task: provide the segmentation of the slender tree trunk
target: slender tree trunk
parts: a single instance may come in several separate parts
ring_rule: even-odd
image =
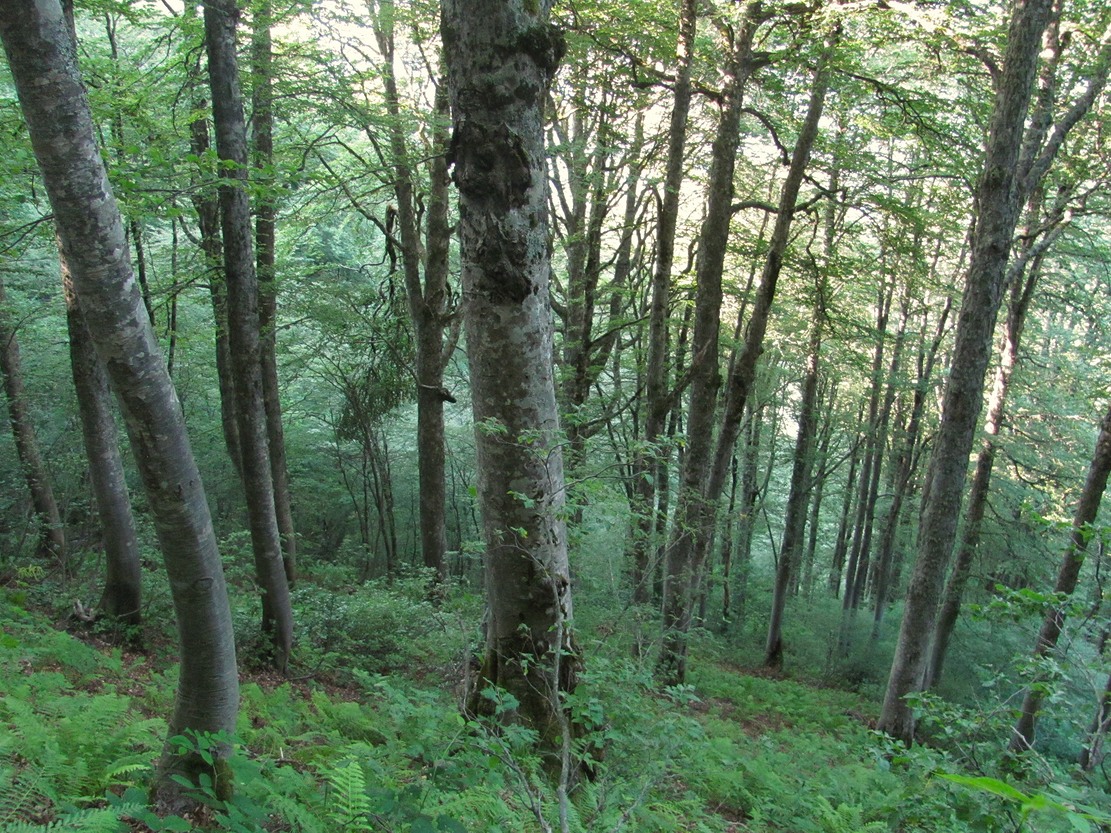
[[[119,210],[111,194],[85,94],[77,71],[75,51],[60,7],[55,0],[0,0],[0,32],[54,213],[63,251],[98,353],[105,364],[122,409],[168,571],[178,626],[181,669],[169,738],[188,732],[235,732],[238,685],[230,611],[220,559],[201,480],[186,435],[183,416],[131,270]],[[218,775],[217,788],[224,791],[226,747],[212,749],[216,764],[166,744],[155,781],[154,794],[173,811],[194,803],[174,776],[182,775],[187,784],[197,784],[197,774]]]
[[[446,0],[442,10],[442,33],[453,116],[451,155],[459,198],[464,317],[477,447],[478,495],[484,523],[487,612],[485,653],[480,673],[485,682],[506,690],[517,702],[501,716],[519,719],[536,730],[541,748],[559,755],[565,775],[570,765],[570,733],[563,697],[575,687],[577,661],[571,628],[572,610],[564,508],[564,479],[552,363],[553,337],[551,319],[543,108],[552,77],[566,48],[562,34],[549,23],[550,3],[519,0]],[[482,683],[469,706],[490,712],[491,702],[482,703]]]
[[[1102,762],[1104,756],[1103,747],[1108,734],[1111,733],[1111,675],[1109,675],[1102,695],[1098,701],[1095,715],[1089,727],[1087,736],[1078,758],[1078,763],[1082,770],[1089,771]],[[1104,628],[1097,651],[1097,656],[1104,656],[1111,633],[1111,626]]]
[[[101,612],[122,625],[134,628],[141,622],[141,576],[140,553],[122,459],[119,450],[117,429],[107,375],[98,356],[73,287],[67,264],[63,258],[61,262],[67,310],[71,365],[91,483],[102,532],[106,566],[105,585],[98,607]]]
[[[783,663],[783,618],[786,600],[800,565],[804,531],[812,482],[814,437],[817,423],[818,381],[824,311],[824,301],[820,285],[815,290],[815,294],[805,375],[803,381],[793,465],[784,522],[784,528],[773,590],[772,605],[765,648],[764,665],[770,668],[781,668]]]
[[[254,78],[252,117],[254,148],[254,166],[262,185],[255,210],[255,230],[260,367],[275,515],[281,540],[283,566],[288,587],[297,579],[296,542],[289,477],[286,456],[276,352],[277,304],[275,245],[276,210],[271,171],[273,164],[273,60],[271,31],[273,11],[271,0],[264,0],[255,9],[252,44],[252,73]]]
[[[437,93],[432,157],[425,248],[422,252],[413,170],[409,155],[407,128],[403,121],[395,71],[395,54],[392,0],[373,4],[373,27],[383,61],[382,67],[386,109],[390,117],[389,135],[393,170],[392,181],[397,203],[403,276],[414,334],[417,395],[417,439],[421,549],[424,566],[433,571],[437,582],[446,579],[444,555],[446,549],[445,516],[446,497],[444,419],[444,403],[456,401],[444,387],[443,371],[451,353],[445,354],[444,327],[448,320],[448,251],[451,232],[448,223],[448,183],[446,158],[447,138],[442,121],[447,115],[448,104],[443,83]]]
[[[22,374],[21,354],[4,287],[0,280],[0,371],[7,400],[9,420],[21,469],[31,498],[32,507],[39,530],[38,547],[39,555],[54,561],[65,568],[65,542],[63,526],[46,467],[38,448],[38,444],[26,398]]]
[[[1103,418],[1090,466],[1074,515],[1070,542],[1062,558],[1054,591],[1067,599],[1075,590],[1089,541],[1093,534],[1092,525],[1095,521],[1111,470],[1111,408]],[[1044,687],[1033,683],[1025,692],[1019,716],[1009,741],[1009,747],[1012,752],[1020,752],[1033,746],[1036,721],[1044,695]],[[1033,654],[1036,659],[1054,652],[1064,626],[1068,601],[1048,612],[1040,630]]]
[[[229,334],[235,382],[238,433],[242,452],[242,469],[254,558],[256,580],[262,597],[262,629],[272,645],[274,666],[279,670],[286,669],[292,646],[292,613],[274,501],[260,355],[259,301],[251,234],[250,211],[245,183],[248,159],[242,95],[239,83],[235,36],[239,13],[233,0],[209,0],[204,10],[205,34],[218,156],[233,167],[224,168],[219,190],[224,260],[228,293]]]
[[[203,187],[203,181],[198,177],[194,184],[191,200],[198,219],[199,236],[213,311],[215,332],[215,360],[220,398],[221,426],[226,450],[238,477],[242,480],[242,453],[239,439],[235,401],[235,390],[229,333],[226,284],[223,260],[219,199],[215,188]],[[207,101],[199,92],[196,81],[192,76],[189,83],[193,91],[192,105],[197,115],[190,124],[190,148],[196,159],[204,159],[210,149],[208,122],[203,114],[207,107]],[[199,65],[194,71],[199,74]]]
[[[1030,102],[1042,36],[1049,19],[1052,0],[1028,0],[1014,8],[992,119],[983,172],[976,191],[977,221],[972,237],[970,266],[957,328],[949,379],[943,399],[941,423],[928,469],[925,501],[920,520],[916,561],[878,728],[909,744],[914,737],[915,717],[904,697],[920,688],[925,670],[928,644],[946,568],[954,542],[968,462],[981,405],[984,379],[1013,236],[1023,198],[1016,173],[1026,114]]]
[[[933,339],[928,348],[923,341],[918,352],[917,375],[911,411],[902,434],[902,448],[895,466],[896,470],[892,501],[881,534],[877,558],[877,576],[875,594],[875,606],[871,639],[874,643],[879,637],[894,578],[895,545],[904,503],[919,460],[919,437],[923,412],[935,361],[944,335],[951,306],[951,298],[947,298],[939,318]]]
[[[645,413],[641,449],[637,452],[633,467],[635,529],[632,536],[633,602],[646,605],[650,598],[652,587],[652,556],[656,548],[656,529],[659,524],[660,489],[666,479],[666,465],[655,446],[664,431],[670,406],[667,393],[667,373],[668,313],[681,187],[684,170],[686,128],[691,98],[691,65],[697,18],[697,3],[693,0],[683,0],[680,10],[676,81],[673,88],[674,100],[668,135],[668,148],[663,195],[658,208],[656,242],[656,257],[651,286],[647,364],[645,371]]]

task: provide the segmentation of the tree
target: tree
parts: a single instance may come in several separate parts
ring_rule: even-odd
[[[285,670],[292,647],[292,612],[275,507],[261,361],[258,285],[252,248],[249,200],[246,188],[248,159],[242,95],[239,82],[235,32],[239,14],[234,0],[212,0],[204,6],[205,35],[218,155],[225,164],[219,192],[224,262],[227,285],[229,335],[235,385],[237,427],[242,457],[242,477],[246,497],[256,576],[262,596],[262,632],[271,640],[275,667]]]
[[[273,58],[272,39],[273,5],[270,0],[264,0],[257,8],[252,33],[251,65],[254,82],[252,93],[252,123],[255,171],[263,185],[255,213],[255,240],[258,295],[259,359],[276,521],[281,538],[283,566],[288,586],[292,586],[296,579],[296,543],[284,434],[276,352],[277,298],[275,242],[276,206],[272,180],[274,162],[273,143]]]
[[[7,400],[8,417],[23,475],[30,494],[33,510],[38,525],[40,554],[64,566],[65,552],[65,539],[61,518],[46,467],[38,446],[38,442],[27,401],[23,380],[21,354],[4,287],[0,280],[0,371]]]
[[[54,214],[61,245],[97,351],[106,366],[123,413],[169,575],[178,626],[181,672],[168,734],[234,732],[238,702],[238,684],[231,619],[224,578],[202,482],[186,434],[182,412],[153,333],[130,263],[120,214],[107,179],[85,93],[78,73],[75,50],[57,0],[3,0],[0,4],[0,32]],[[181,775],[186,784],[196,784],[199,773],[213,774],[213,761],[166,744],[153,792],[172,809],[191,804],[186,788],[173,776]],[[220,745],[213,751],[218,762],[228,751]]]
[[[98,607],[100,611],[122,625],[137,627],[141,619],[141,570],[139,546],[123,464],[119,450],[118,434],[107,374],[97,354],[64,258],[61,262],[66,303],[72,372],[91,483],[101,527],[106,564],[105,585]]]
[[[562,696],[574,688],[576,661],[571,629],[572,611],[565,524],[563,470],[553,372],[543,127],[543,107],[549,85],[565,49],[562,34],[549,24],[550,3],[521,0],[448,0],[442,8],[442,33],[453,115],[451,159],[460,202],[460,234],[465,327],[476,432],[479,502],[483,517],[485,542],[486,646],[480,674],[485,682],[504,689],[516,700],[511,712],[538,731],[542,747],[570,752]]]
[[[1001,298],[1007,262],[1023,196],[1017,173],[1026,114],[1031,98],[1042,34],[1049,22],[1051,0],[1029,0],[1014,6],[991,122],[983,171],[976,190],[977,221],[972,236],[969,269],[956,331],[950,374],[943,398],[941,422],[926,476],[926,498],[920,518],[916,560],[878,728],[910,744],[916,720],[905,696],[919,689],[923,676],[928,643],[944,573],[955,538],[963,487],[981,401],[993,330]]]
[[[1066,602],[1052,605],[1045,616],[1035,644],[1034,659],[1045,657],[1054,650],[1064,628],[1067,600],[1076,589],[1089,541],[1093,535],[1093,527],[1111,472],[1111,408],[1102,420],[1094,451],[1082,491],[1077,502],[1069,543],[1063,555],[1053,593]],[[1038,713],[1045,694],[1044,686],[1032,684],[1026,690],[1017,720],[1009,741],[1010,751],[1019,752],[1032,747]]]

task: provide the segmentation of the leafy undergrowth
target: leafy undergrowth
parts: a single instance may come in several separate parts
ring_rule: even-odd
[[[208,810],[196,818],[157,818],[145,806],[146,784],[162,743],[177,671],[141,656],[90,644],[54,628],[40,615],[0,600],[0,831],[147,831],[207,828],[232,831],[510,833],[561,829],[561,807],[530,748],[528,732],[463,719],[457,708],[441,621],[423,630],[412,625],[416,602],[411,597],[398,611],[410,624],[403,645],[378,645],[379,660],[408,665],[405,673],[378,674],[336,634],[304,648],[332,670],[325,678],[289,682],[262,675],[245,675],[233,770],[237,785],[234,799],[223,802],[208,794]],[[1054,782],[1010,784],[999,773],[978,770],[950,749],[899,748],[869,729],[875,706],[852,694],[757,676],[696,656],[689,686],[658,692],[645,666],[600,642],[594,644],[580,685],[569,706],[585,731],[578,753],[590,760],[592,777],[580,779],[562,810],[564,829],[586,833],[683,831],[792,831],[796,833],[877,833],[881,831],[1043,831],[1100,830],[1094,799],[1059,771]],[[346,600],[335,616],[381,611],[394,592],[371,586]],[[318,605],[316,625],[322,634],[332,626]],[[176,743],[205,745],[209,738],[180,738]]]

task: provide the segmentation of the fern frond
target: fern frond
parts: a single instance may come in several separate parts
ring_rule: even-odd
[[[330,788],[327,815],[329,822],[340,829],[352,833],[370,833],[371,828],[369,820],[370,804],[366,792],[366,779],[361,765],[355,758],[347,758],[324,774]]]

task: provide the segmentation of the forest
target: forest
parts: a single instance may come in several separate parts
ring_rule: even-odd
[[[1101,503],[1111,469],[1111,5],[1083,0],[1,0],[0,367],[10,428],[0,438],[0,833],[216,830],[283,833],[514,833],[1111,831],[1111,600],[1105,600],[1111,530]]]

